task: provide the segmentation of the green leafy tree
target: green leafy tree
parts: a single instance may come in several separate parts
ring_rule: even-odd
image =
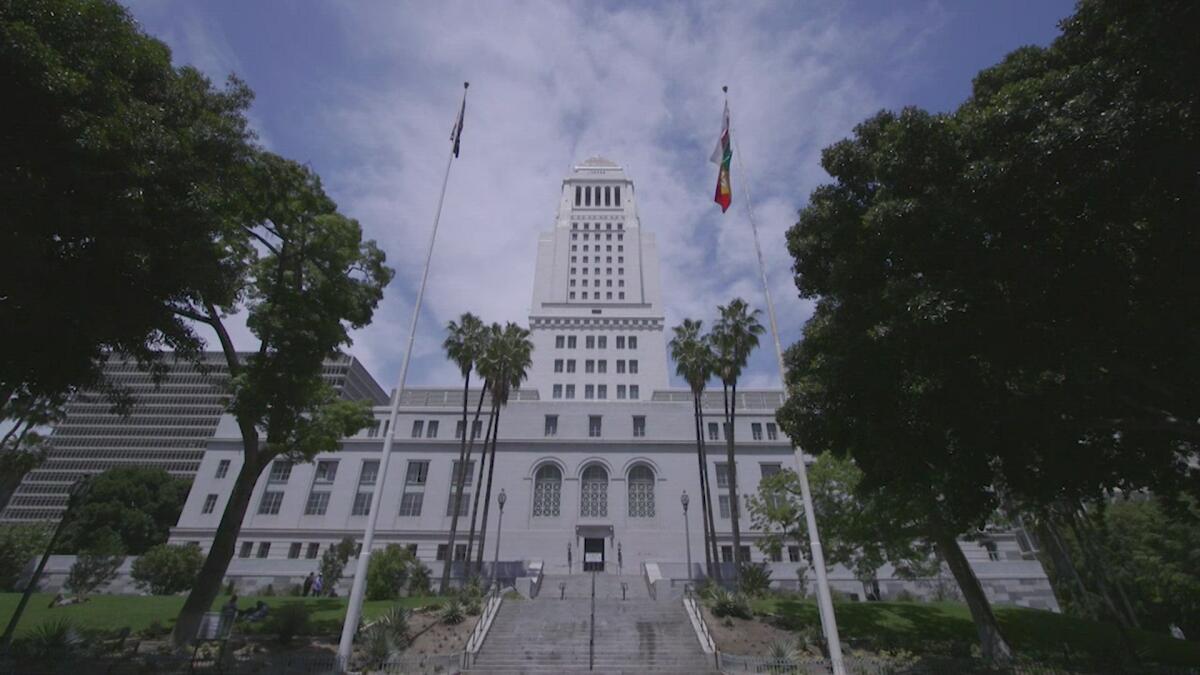
[[[221,240],[227,224],[228,197],[252,148],[244,114],[252,93],[235,78],[218,90],[195,68],[173,68],[168,47],[143,33],[125,8],[110,0],[13,0],[0,10],[0,72],[4,73],[4,105],[0,107],[0,146],[5,150],[0,169],[0,203],[4,204],[4,226],[0,230],[0,343],[0,419],[11,419],[10,404],[22,399],[59,401],[77,387],[101,385],[99,364],[108,352],[124,352],[150,364],[162,348],[193,354],[201,344],[190,325],[168,310],[168,304],[201,293],[222,305],[227,299]]]
[[[676,362],[676,373],[688,383],[693,399],[694,422],[701,496],[701,511],[704,528],[704,546],[708,575],[719,576],[720,557],[718,551],[712,505],[712,495],[708,480],[708,462],[703,430],[703,393],[708,380],[715,374],[715,358],[709,342],[704,336],[702,320],[684,319],[683,323],[673,328],[674,336],[669,344],[672,359]]]
[[[319,565],[319,569],[324,586],[323,592],[328,595],[332,595],[343,575],[344,569],[350,558],[355,556],[357,546],[353,539],[346,537],[337,543],[327,547],[322,555]]]
[[[720,315],[709,337],[715,358],[715,374],[721,379],[724,398],[725,431],[727,459],[728,485],[736,580],[739,576],[742,563],[740,521],[741,506],[738,498],[735,446],[737,383],[752,351],[758,346],[759,337],[765,330],[757,318],[761,311],[756,309],[752,310],[744,300],[736,298],[727,305],[718,308]]]
[[[859,494],[858,487],[863,475],[851,460],[825,453],[810,466],[809,477],[816,518],[821,525],[821,534],[827,565],[842,564],[852,571],[864,586],[864,597],[883,564],[891,563],[900,578],[932,577],[938,569],[919,513],[877,497],[864,499]],[[766,553],[777,554],[792,541],[808,558],[808,533],[798,475],[794,471],[784,470],[760,482],[758,494],[750,498],[748,506],[755,530],[764,533],[758,545]]]
[[[337,450],[341,439],[368,425],[372,419],[368,403],[342,400],[322,376],[323,363],[350,341],[348,330],[368,325],[393,271],[384,265],[384,253],[371,241],[363,241],[360,224],[340,214],[322,189],[319,178],[307,168],[269,153],[258,153],[246,175],[237,230],[222,242],[228,251],[229,273],[223,282],[232,290],[221,306],[205,295],[172,306],[177,314],[211,328],[218,338],[232,381],[231,412],[242,435],[242,462],[202,569],[175,625],[174,640],[178,645],[188,642],[219,592],[257,479],[276,457],[305,462],[320,453]],[[235,348],[225,318],[235,312],[245,312],[248,327],[259,345],[247,355]]]
[[[107,539],[115,535],[125,553],[140,555],[154,546],[167,542],[170,528],[176,524],[190,488],[189,480],[174,477],[161,468],[132,466],[109,469],[91,479],[87,495],[73,513],[71,523],[66,527],[57,550],[67,554],[98,547],[107,548]]]
[[[468,413],[470,376],[485,349],[490,333],[479,317],[465,312],[458,322],[450,321],[447,326],[447,336],[442,344],[447,355],[459,368],[464,379],[462,417],[463,432],[460,442],[458,465],[461,469],[454,479],[454,501],[450,531],[447,541],[447,551],[455,550],[458,524],[470,462],[471,452],[475,438],[468,430]],[[453,555],[447,555],[443,566],[441,588],[444,594],[449,586]],[[485,382],[477,403],[474,419],[478,421],[490,384]]]
[[[367,600],[387,600],[399,597],[414,570],[414,566],[418,564],[413,554],[398,544],[388,544],[383,551],[376,552],[371,556],[367,576]]]
[[[138,584],[154,595],[173,595],[193,588],[202,565],[203,555],[196,545],[181,545],[161,544],[150,549],[136,559],[131,566],[131,576]]]
[[[119,569],[125,559],[124,550],[120,539],[111,531],[104,537],[95,539],[89,548],[80,552],[70,569],[64,586],[78,596],[85,596],[115,579]]]
[[[17,588],[22,573],[31,560],[43,554],[52,534],[52,527],[45,523],[31,523],[27,524],[0,524],[0,590],[9,591],[24,590]]]
[[[510,322],[487,343],[487,349],[480,355],[479,370],[492,384],[491,389],[492,400],[491,447],[488,457],[488,468],[486,488],[481,484],[476,487],[477,492],[484,492],[484,502],[480,527],[479,544],[476,553],[476,575],[482,574],[485,538],[490,507],[500,415],[507,403],[513,389],[518,388],[525,379],[532,364],[533,347],[529,330]]]

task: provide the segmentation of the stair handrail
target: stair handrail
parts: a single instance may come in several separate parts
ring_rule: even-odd
[[[701,610],[700,600],[691,583],[685,584],[683,602],[686,611],[692,621],[702,648],[707,653],[716,654],[715,642],[713,639]]]
[[[501,592],[499,583],[495,583],[489,592],[487,600],[479,619],[475,625],[464,649],[464,668],[470,668],[476,654],[481,647],[489,629],[503,601],[503,596]]]
[[[591,584],[591,600],[590,623],[589,650],[589,670],[594,670],[594,652],[595,630],[595,595],[596,573],[593,570]]]

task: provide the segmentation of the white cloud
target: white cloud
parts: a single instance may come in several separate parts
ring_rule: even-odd
[[[352,350],[388,388],[396,379],[449,146],[448,135],[465,79],[471,81],[461,159],[454,162],[409,383],[448,384],[458,376],[439,354],[443,324],[466,310],[492,321],[527,321],[537,234],[552,227],[561,181],[572,163],[598,153],[623,164],[637,186],[643,227],[658,236],[667,319],[672,324],[687,316],[712,320],[716,306],[739,294],[758,307],[764,306],[745,207],[745,185],[751,190],[785,347],[796,340],[812,305],[796,298],[784,234],[824,174],[819,167],[819,149],[849,134],[852,126],[888,103],[863,74],[882,63],[904,78],[918,45],[942,19],[937,5],[863,21],[821,3],[728,3],[623,5],[512,0],[504,3],[362,3],[342,5],[338,25],[343,51],[335,78],[312,83],[329,94],[294,112],[303,127],[322,129],[302,151],[280,150],[314,162],[339,206],[383,246],[398,274],[371,326],[357,333]],[[716,167],[707,161],[718,133],[722,84],[730,85],[734,130],[746,167],[734,166],[734,207],[723,216],[711,200]],[[167,41],[218,71],[238,68],[213,26],[185,22]],[[760,385],[779,381],[769,336],[750,365],[746,380]]]

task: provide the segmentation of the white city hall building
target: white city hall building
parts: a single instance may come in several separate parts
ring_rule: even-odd
[[[535,348],[529,377],[502,412],[484,560],[492,561],[500,512],[495,498],[505,492],[499,559],[509,563],[522,562],[530,574],[581,572],[586,568],[666,580],[683,577],[687,539],[696,575],[704,562],[698,463],[691,392],[671,387],[656,243],[638,217],[636,188],[619,165],[596,157],[577,165],[563,181],[555,227],[539,237],[530,327]],[[439,575],[451,522],[452,482],[463,432],[461,383],[448,382],[445,388],[407,388],[403,393],[396,429],[383,429],[389,408],[375,407],[376,425],[344,440],[340,450],[304,464],[276,461],[257,483],[228,575],[247,591],[270,583],[281,591],[314,570],[321,551],[346,536],[360,540],[370,507],[385,433],[396,434],[382,496],[375,547],[396,543],[410,548]],[[208,445],[171,541],[194,542],[207,550],[242,460],[237,424],[226,414]],[[737,474],[741,496],[755,495],[760,478],[795,465],[793,449],[774,419],[782,391],[741,390],[736,397]],[[1044,571],[1012,533],[997,533],[985,540],[962,544],[993,600],[1056,609]],[[720,389],[705,395],[703,431],[710,443],[708,473],[722,558],[732,560],[731,510],[728,498]],[[801,548],[787,547],[773,560],[758,548],[745,504],[739,514],[748,559],[771,563],[774,580],[794,585]],[[477,459],[472,459],[455,554],[462,557],[478,480]],[[886,598],[904,588],[919,596],[933,586],[893,580],[887,567],[881,573],[878,592]],[[865,588],[846,571],[837,568],[831,575],[835,587],[861,596]],[[687,532],[680,495],[690,495]],[[479,395],[477,388],[468,397],[472,414]]]

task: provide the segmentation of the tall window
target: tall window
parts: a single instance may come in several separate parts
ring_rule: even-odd
[[[585,373],[595,373],[595,361],[590,359],[585,360]]]
[[[429,464],[429,460],[409,460],[408,465],[406,479],[407,485],[423,485],[426,483]]]
[[[576,372],[576,359],[568,359],[566,362],[566,373],[572,373]]]
[[[554,372],[559,373],[563,372],[564,363],[563,359],[554,359]]]
[[[269,542],[260,542],[257,554],[257,558],[268,558],[270,553],[271,543]]]
[[[628,365],[630,375],[631,374],[638,374],[638,360],[629,360]]]
[[[614,198],[615,206],[621,206],[621,199],[620,186],[614,186]]]
[[[708,439],[714,441],[719,440],[719,429],[718,424],[714,422],[710,422],[707,426],[708,432]]]
[[[333,483],[336,477],[338,462],[335,460],[322,460],[317,463],[314,479],[314,482],[318,484],[329,484]]]
[[[617,399],[622,400],[626,398],[626,385],[621,384],[617,385],[616,394]]]
[[[594,385],[586,384],[584,389],[585,393],[584,398],[587,399],[594,399]]]
[[[289,546],[288,559],[299,559],[302,547],[302,542],[294,542]]]
[[[628,349],[637,349],[637,336],[629,336],[628,341]],[[623,269],[622,272],[623,274]]]
[[[310,493],[305,510],[305,515],[325,515],[328,505],[330,497],[330,492],[323,490],[314,490]]]
[[[597,372],[600,374],[606,374],[607,370],[607,361],[602,359],[603,360],[598,360],[597,365]]]
[[[567,384],[565,387],[565,399],[575,399],[575,385],[571,384]]]
[[[607,349],[607,336],[599,336],[597,339],[597,344],[599,349]]]
[[[718,488],[729,488],[729,467],[727,463],[723,462],[719,462],[715,464],[715,470]]]
[[[768,440],[777,440],[778,435],[777,430],[776,424],[772,422],[768,422],[766,425],[767,436]]]
[[[626,371],[625,364],[627,363],[623,360],[616,360],[616,374],[624,374]]]
[[[207,494],[202,510],[202,514],[210,514],[214,511],[218,498],[218,494]]]
[[[752,439],[755,440],[762,440],[762,423],[751,423]]]
[[[366,516],[370,514],[370,506],[373,492],[358,492],[355,496],[355,500],[352,509],[352,516]]]
[[[607,385],[601,384],[597,386],[597,398],[602,400],[607,398]]]
[[[440,423],[436,420],[429,420],[427,427],[426,438],[436,438],[438,434]]]
[[[424,428],[424,420],[415,420],[412,425],[411,438],[421,438],[423,434]]]
[[[646,430],[646,420],[645,416],[633,416],[633,436],[636,438],[645,436]]]
[[[265,491],[262,496],[259,508],[258,513],[262,515],[278,515],[283,497],[283,491]]]
[[[607,495],[608,479],[607,474],[603,467],[597,465],[593,465],[586,468],[582,476],[581,497],[581,517],[607,517]]]
[[[630,471],[628,486],[628,516],[635,518],[652,518],[655,514],[654,482],[654,474],[648,466],[639,464]]]
[[[639,399],[640,392],[639,391],[639,385],[630,385],[629,390],[629,399],[635,400]]]
[[[269,482],[274,483],[286,483],[290,477],[292,466],[292,462],[285,460],[275,460],[272,464],[269,476]]]
[[[535,476],[535,482],[533,508],[533,517],[556,517],[560,515],[561,490],[562,478],[561,472],[555,465],[547,464],[540,467]]]
[[[563,387],[561,384],[554,384],[552,390],[552,397],[555,399],[562,399]]]
[[[625,336],[616,336],[615,341],[616,339],[616,349],[625,349]]]
[[[549,437],[557,436],[558,416],[556,415],[546,415],[545,417],[544,436]],[[561,385],[556,385],[554,386],[558,387]]]
[[[402,496],[399,512],[399,516],[417,517],[421,515],[423,500],[423,492],[405,492]]]
[[[231,461],[227,459],[223,459],[219,461],[218,466],[216,470],[215,478],[220,479],[226,477],[230,466]]]
[[[572,349],[576,348],[577,342],[576,336],[568,336],[567,341],[567,348]]]
[[[602,429],[601,423],[602,421],[602,416],[589,416],[589,437],[600,437]]]
[[[595,337],[590,335],[585,337],[585,349],[595,349]]]
[[[477,439],[481,436],[482,430],[482,421],[478,420],[474,420],[472,424],[471,431],[471,439]]]
[[[565,344],[565,336],[559,335],[555,337],[555,347],[560,349],[564,348]]]
[[[366,460],[363,461],[360,473],[359,485],[363,487],[369,487],[373,488],[377,478],[379,467],[379,460]]]

